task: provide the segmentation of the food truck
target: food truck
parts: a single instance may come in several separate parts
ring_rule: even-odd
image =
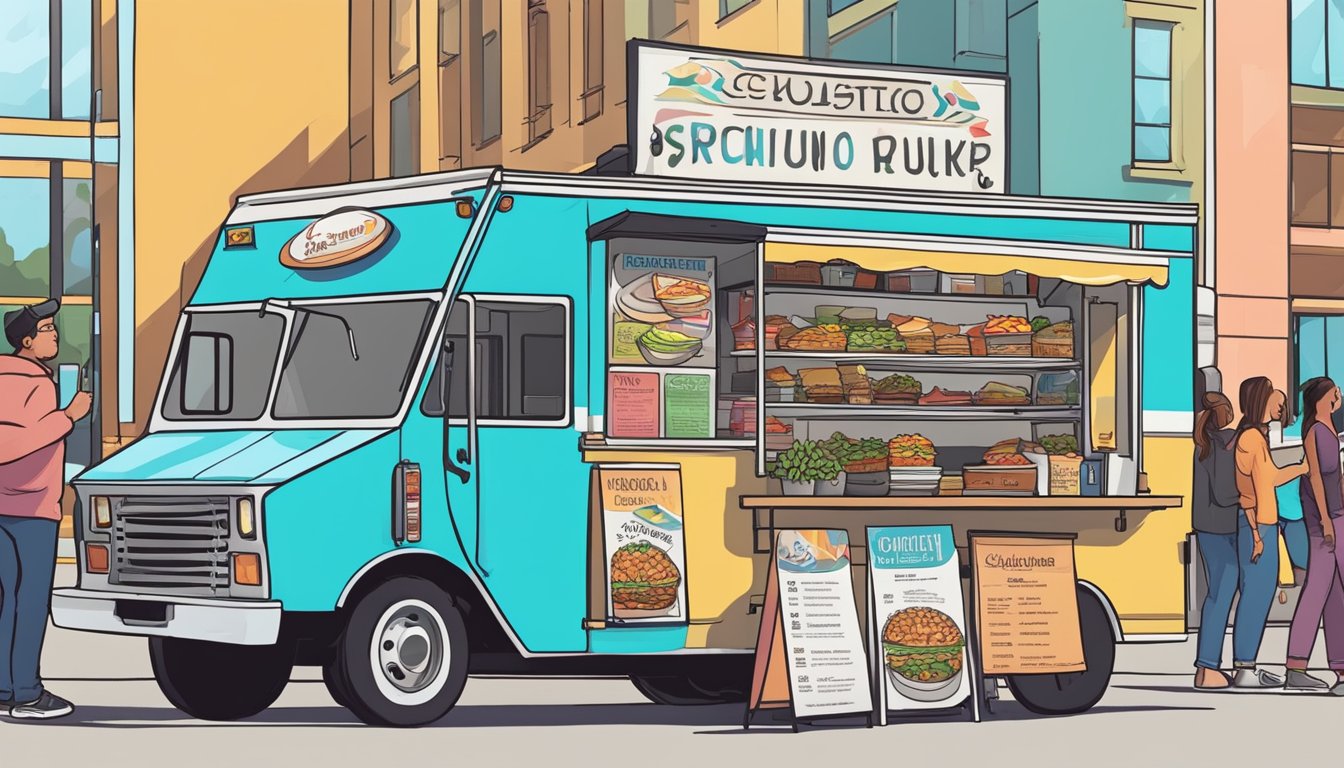
[[[79,586],[54,593],[53,618],[60,627],[148,637],[154,675],[171,703],[194,716],[218,720],[251,716],[275,702],[295,665],[320,665],[331,695],[368,724],[420,725],[451,709],[471,673],[627,675],[651,701],[681,704],[745,700],[774,533],[789,528],[851,528],[858,543],[864,524],[950,523],[962,548],[968,529],[1075,534],[1085,672],[1008,677],[1015,696],[1037,712],[1071,712],[1092,706],[1106,688],[1117,642],[1183,636],[1182,499],[1189,487],[1189,439],[1149,434],[1144,394],[1190,370],[1193,206],[1017,197],[977,190],[896,191],[839,184],[667,177],[642,143],[627,175],[533,173],[491,168],[245,196],[227,217],[200,283],[182,314],[145,435],[77,478]],[[637,129],[653,145],[707,141],[705,129],[666,117],[659,131]],[[993,83],[955,86],[993,99]],[[655,60],[646,77],[684,71]]]

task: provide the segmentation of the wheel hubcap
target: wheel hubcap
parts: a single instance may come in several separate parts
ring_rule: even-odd
[[[385,615],[375,642],[379,670],[385,679],[398,690],[407,693],[416,693],[427,687],[438,677],[444,661],[445,642],[438,623],[427,605],[416,601],[399,606]]]

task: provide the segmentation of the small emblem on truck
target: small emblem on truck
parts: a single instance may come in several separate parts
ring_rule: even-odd
[[[286,266],[298,269],[332,267],[350,263],[373,252],[386,241],[392,227],[389,221],[379,214],[361,209],[345,209],[317,219],[289,240],[280,253],[280,262]]]

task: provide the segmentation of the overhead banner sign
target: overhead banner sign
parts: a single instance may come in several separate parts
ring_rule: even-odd
[[[786,58],[630,43],[634,68],[629,144],[635,174],[687,178],[785,182],[944,191],[1004,192],[1007,145],[1006,81],[1001,79]]]
[[[887,711],[947,708],[961,704],[972,695],[974,663],[968,657],[969,647],[959,559],[950,526],[867,527],[870,594],[870,622],[876,636],[872,643],[877,670],[883,720]]]

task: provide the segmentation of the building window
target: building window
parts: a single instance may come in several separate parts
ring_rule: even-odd
[[[45,298],[52,295],[51,286],[50,232],[51,216],[50,180],[46,178],[22,178],[0,177],[0,294],[9,297]]]
[[[720,0],[720,19],[724,19],[749,5],[756,0]]]
[[[501,136],[502,116],[502,65],[500,37],[500,0],[473,0],[473,11],[470,15],[473,28],[472,42],[474,49],[471,63],[472,77],[473,143],[479,148]]]
[[[390,68],[389,79],[394,80],[409,72],[415,68],[418,56],[418,23],[416,10],[417,0],[390,0],[389,53]]]
[[[1291,50],[1290,54],[1291,82],[1297,85],[1336,88],[1344,88],[1344,36],[1344,4],[1337,0],[1291,0]]]
[[[648,0],[648,29],[650,38],[660,40],[671,40],[689,30],[690,12],[689,0]]]
[[[418,83],[393,99],[390,105],[390,135],[391,177],[399,177],[413,175],[419,172],[419,87]]]
[[[1292,412],[1298,416],[1292,425],[1284,428],[1284,438],[1289,439],[1301,439],[1302,413],[1301,385],[1312,378],[1319,376],[1329,376],[1337,382],[1344,381],[1344,316],[1332,316],[1294,314],[1292,326],[1295,404]],[[1335,426],[1338,431],[1344,431],[1344,408],[1334,414]]]
[[[89,119],[91,102],[91,57],[93,13],[93,0],[61,0],[61,116],[66,119]]]
[[[1135,20],[1133,24],[1133,161],[1171,163],[1172,115],[1171,102],[1172,80],[1171,69],[1173,24],[1166,22]]]
[[[461,30],[460,32],[461,16],[460,0],[439,0],[438,9],[438,39],[440,64],[448,63],[460,54]]]
[[[1293,226],[1316,227],[1344,227],[1344,151],[1324,147],[1296,148],[1292,151],[1291,180],[1291,206],[1292,222]]]
[[[529,72],[528,95],[528,143],[537,142],[551,132],[550,24],[544,0],[529,0],[528,27],[528,62]]]
[[[584,90],[580,98],[582,102],[583,122],[589,121],[601,115],[603,108],[604,74],[604,47],[603,0],[584,0],[583,6],[584,20]]]
[[[62,180],[62,265],[61,272],[64,295],[90,296],[93,292],[92,273],[92,181],[88,179],[67,179]]]
[[[50,118],[50,92],[48,86],[50,75],[51,31],[50,0],[6,0],[4,13],[0,13],[0,79],[0,116],[27,118]]]

